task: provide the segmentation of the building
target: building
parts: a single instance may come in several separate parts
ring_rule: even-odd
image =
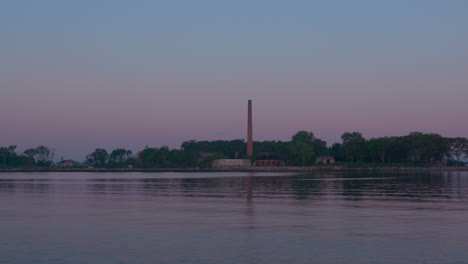
[[[254,162],[254,166],[259,167],[281,167],[285,166],[285,162],[282,160],[257,160]]]
[[[320,156],[322,157],[317,157],[316,161],[315,162],[316,165],[321,164],[331,164],[335,163],[335,157],[331,156]]]
[[[58,167],[78,167],[83,165],[79,163],[72,160],[63,160],[59,162],[55,165]]]
[[[254,163],[254,166],[259,167],[282,167],[286,165],[284,161],[280,159],[280,157],[276,155],[262,155],[257,157]]]
[[[251,161],[247,159],[217,159],[212,162],[212,167],[215,168],[234,168],[251,167]]]

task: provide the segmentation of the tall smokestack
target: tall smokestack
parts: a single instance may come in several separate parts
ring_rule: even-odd
[[[253,155],[253,136],[252,117],[252,100],[248,100],[248,126],[247,145],[247,155],[250,159]]]

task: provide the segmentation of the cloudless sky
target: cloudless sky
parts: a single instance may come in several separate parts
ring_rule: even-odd
[[[468,136],[468,14],[468,1],[395,0],[317,1],[242,1],[192,1],[44,0],[2,0],[0,4],[0,146],[17,145],[20,150],[42,144],[55,148],[57,157],[81,160],[96,147],[142,149],[145,145],[179,147],[183,141],[246,138],[247,99],[254,100],[254,140],[288,140],[297,130],[309,130],[330,144],[339,140],[342,133],[348,131],[361,131],[366,138],[404,135],[412,131],[434,132],[447,136]]]

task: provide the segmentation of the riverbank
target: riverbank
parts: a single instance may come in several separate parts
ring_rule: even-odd
[[[295,167],[287,166],[285,167],[243,167],[221,168],[70,168],[48,167],[43,168],[39,167],[31,168],[6,168],[0,169],[0,173],[29,172],[117,172],[115,173],[122,172],[308,172],[331,171],[468,171],[468,167],[358,167],[336,166],[322,166],[300,167]]]

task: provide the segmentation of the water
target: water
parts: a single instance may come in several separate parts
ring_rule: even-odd
[[[0,173],[0,263],[227,263],[468,263],[468,172],[411,173],[278,174],[270,173]]]

